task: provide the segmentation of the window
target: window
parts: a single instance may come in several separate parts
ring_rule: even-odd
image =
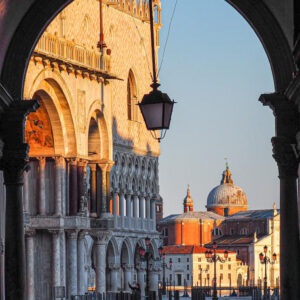
[[[187,262],[189,262],[189,258],[187,258]]]
[[[190,278],[189,274],[187,274],[187,280],[191,279]]]
[[[170,283],[172,282],[172,274],[169,275]]]
[[[220,276],[220,280],[223,280],[223,273],[221,273]]]
[[[180,256],[178,259],[178,263],[182,262],[181,261]]]
[[[189,265],[187,265],[187,270],[189,270]]]
[[[210,266],[208,264],[206,269],[209,270],[210,268]]]
[[[201,262],[201,258],[199,256],[198,261],[199,262]]]
[[[234,229],[232,227],[230,230],[230,234],[233,235],[234,233]]]
[[[223,265],[221,263],[220,268],[220,270],[223,270]]]
[[[240,232],[241,235],[245,235],[248,234],[248,228],[245,227],[241,229]]]
[[[127,112],[128,120],[136,121],[137,119],[137,103],[136,86],[134,76],[132,71],[130,70],[129,72],[127,84]]]
[[[228,258],[228,261],[231,261],[231,258]]]
[[[228,270],[231,270],[231,264],[228,265]]]

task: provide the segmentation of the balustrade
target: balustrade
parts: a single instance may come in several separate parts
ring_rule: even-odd
[[[59,37],[50,33],[45,32],[40,39],[34,51],[39,54],[54,56],[66,62],[89,68],[94,69],[100,71],[110,72],[111,68],[110,56],[106,54],[103,55],[95,50],[88,49],[82,46],[75,43]],[[101,57],[103,61],[102,68],[101,67]]]

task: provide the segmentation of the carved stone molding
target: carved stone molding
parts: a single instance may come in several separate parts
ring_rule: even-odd
[[[278,165],[279,173],[279,177],[282,178],[289,176],[292,176],[297,177],[298,161],[294,152],[293,147],[294,141],[288,138],[284,137],[273,137],[271,141],[272,141],[273,151],[273,156],[276,161]]]
[[[47,231],[50,231],[48,232],[55,236],[61,235],[60,234],[64,231],[60,229],[52,229]]]

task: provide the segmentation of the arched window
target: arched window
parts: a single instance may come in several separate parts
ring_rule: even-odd
[[[129,72],[127,86],[127,110],[128,120],[137,121],[137,99],[136,86],[134,76],[132,71],[130,70]]]

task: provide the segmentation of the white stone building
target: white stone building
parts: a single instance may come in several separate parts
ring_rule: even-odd
[[[158,260],[159,235],[156,230],[155,203],[159,195],[158,176],[158,158],[160,151],[158,142],[153,139],[145,126],[136,104],[150,89],[151,77],[148,71],[147,60],[150,55],[150,25],[148,19],[148,1],[129,5],[122,1],[103,1],[103,29],[106,45],[100,52],[97,48],[99,37],[99,0],[76,0],[60,13],[49,26],[39,41],[29,63],[24,86],[24,99],[39,99],[40,108],[29,116],[26,123],[25,139],[30,145],[30,169],[24,176],[24,205],[26,244],[26,300],[46,300],[56,296],[82,295],[95,287],[96,293],[129,291],[128,282],[138,281],[144,294],[146,263],[139,260],[138,248],[145,245],[145,237],[151,238],[150,249],[154,257]],[[157,290],[159,265],[153,263],[150,274],[150,290]],[[155,6],[160,20],[160,2],[155,0]],[[156,23],[157,34],[161,24]]]
[[[165,279],[168,284],[181,288],[186,284],[186,286],[198,286],[203,287],[208,286],[212,286],[214,275],[214,264],[205,258],[205,252],[209,249],[199,246],[175,245],[173,246],[164,246],[163,249],[166,255],[165,262],[168,266],[165,270],[166,275]],[[217,286],[228,287],[236,287],[238,284],[238,279],[241,275],[243,278],[247,277],[247,267],[237,256],[235,252],[228,251],[228,258],[225,260],[224,253],[225,250],[217,250],[216,254],[224,262],[217,261],[216,269],[217,271]],[[160,273],[160,281],[163,281],[163,269]],[[170,270],[170,259],[172,262],[172,267]]]

